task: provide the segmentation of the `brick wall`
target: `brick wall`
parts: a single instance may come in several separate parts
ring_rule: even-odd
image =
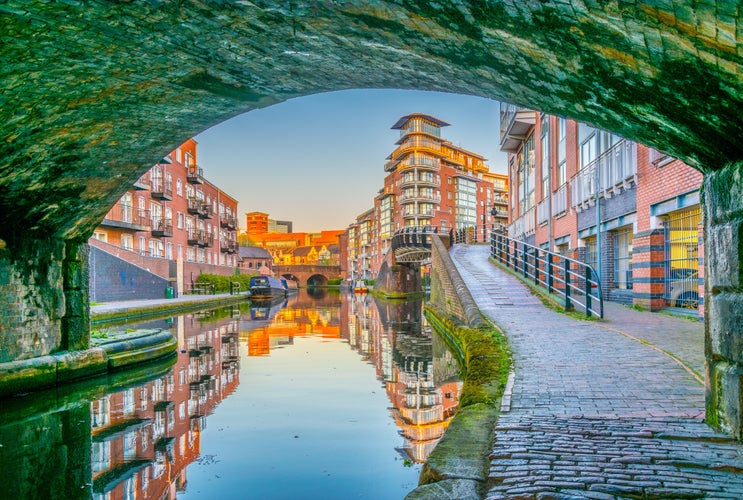
[[[650,148],[638,144],[637,151],[638,169],[637,202],[637,223],[636,232],[642,232],[652,229],[650,217],[650,206],[677,195],[698,189],[701,185],[703,178],[702,173],[678,160],[674,160],[662,166],[656,166],[650,162]]]
[[[106,302],[126,300],[157,299],[164,298],[166,289],[170,284],[169,280],[105,251],[95,247],[91,247],[90,260],[90,297],[93,302]]]

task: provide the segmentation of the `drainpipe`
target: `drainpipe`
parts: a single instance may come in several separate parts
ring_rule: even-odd
[[[601,273],[601,236],[600,232],[601,216],[599,190],[600,173],[599,168],[601,163],[597,161],[595,168],[595,177],[596,181],[595,186],[596,208],[596,251],[597,253],[596,270],[597,277],[600,281]]]

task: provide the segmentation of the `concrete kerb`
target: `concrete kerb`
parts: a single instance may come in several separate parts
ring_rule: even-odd
[[[124,302],[91,306],[91,325],[97,325],[102,323],[133,319],[149,318],[174,313],[183,313],[201,309],[244,302],[249,299],[247,294],[239,294],[233,295],[224,294],[205,297],[203,296],[184,297],[176,299],[168,299],[152,301],[131,301],[129,306]]]

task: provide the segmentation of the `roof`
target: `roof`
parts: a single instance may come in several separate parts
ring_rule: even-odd
[[[265,249],[261,247],[241,246],[239,248],[238,254],[242,259],[249,258],[259,258],[263,259],[265,258],[270,259],[271,257],[270,253]]]
[[[339,245],[337,244],[332,244],[327,246],[327,250],[332,254],[335,254],[339,253]]]
[[[426,114],[422,113],[411,113],[400,118],[390,129],[401,129],[406,122],[413,118],[419,117],[433,122],[442,127],[445,126],[449,126],[450,124],[442,120],[431,115]]]
[[[307,256],[313,248],[312,246],[301,246],[296,248],[292,251],[292,255],[295,256]]]

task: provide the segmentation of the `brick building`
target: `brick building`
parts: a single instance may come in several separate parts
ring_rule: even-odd
[[[156,282],[158,277],[165,283],[172,282],[180,293],[187,291],[189,280],[202,272],[230,275],[238,265],[237,222],[237,200],[207,180],[196,162],[196,140],[189,139],[173,151],[141,177],[134,184],[108,212],[90,240],[92,250],[99,258],[92,258],[93,265],[100,263],[105,266],[105,272],[91,269],[91,292],[94,300],[119,300],[129,298],[146,298],[149,293],[161,298],[165,291],[159,286],[139,286],[145,279],[146,273],[152,273],[150,283]],[[108,277],[112,272],[115,279],[107,281]]]
[[[697,170],[652,149],[582,123],[502,103],[500,140],[501,150],[508,152],[510,236],[589,263],[598,271],[605,296],[612,300],[656,310],[666,307],[703,310],[702,270],[701,219],[699,192],[702,176]]]
[[[413,113],[400,118],[391,128],[400,132],[400,138],[384,166],[386,174],[381,188],[374,200],[374,207],[358,216],[356,220],[349,228],[349,272],[352,279],[374,279],[384,259],[395,231],[407,226],[435,226],[443,232],[473,225],[490,225],[493,221],[492,214],[493,186],[484,157],[455,145],[442,137],[441,129],[449,124],[433,116],[421,113]]]

